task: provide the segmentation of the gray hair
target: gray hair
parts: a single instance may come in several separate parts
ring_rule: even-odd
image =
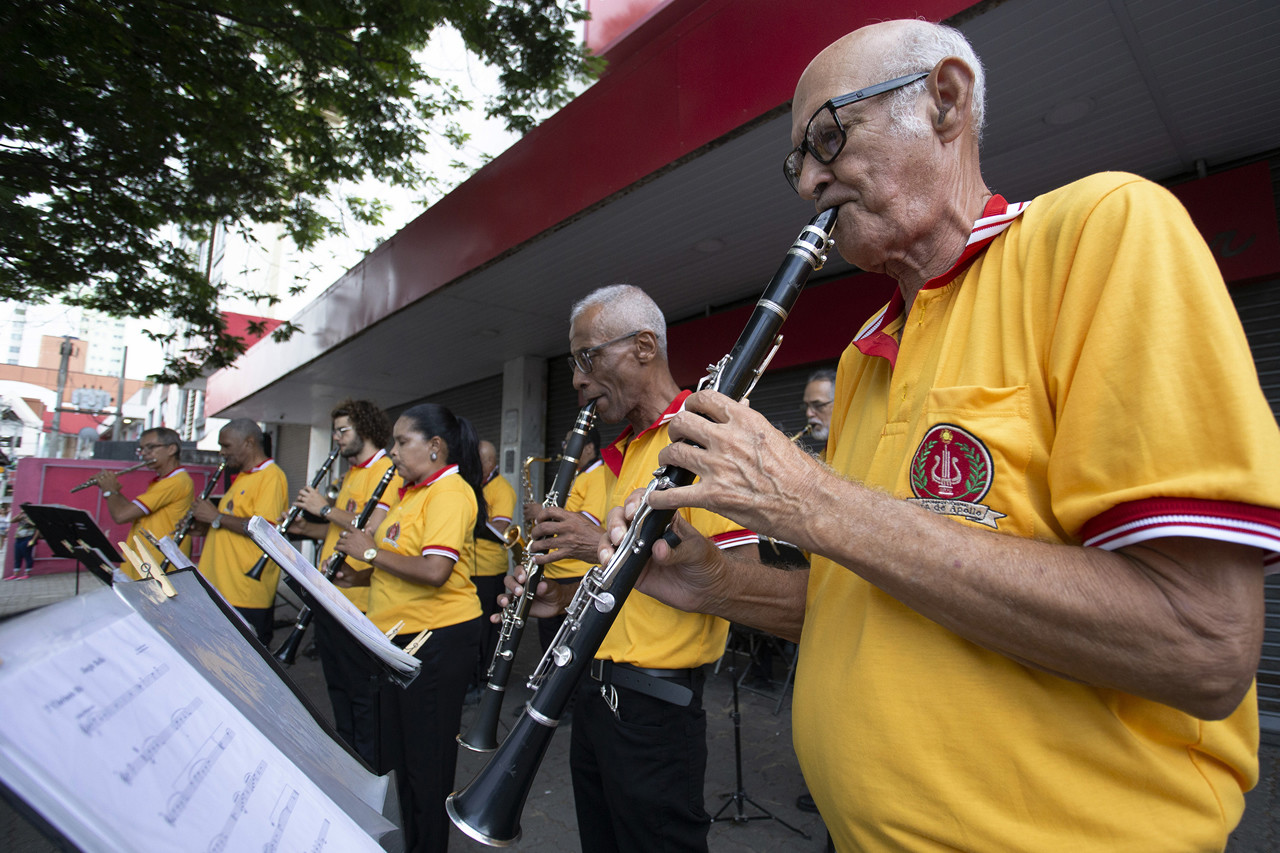
[[[659,355],[665,360],[667,356],[666,320],[661,310],[651,297],[640,288],[629,284],[615,284],[598,288],[574,304],[571,313],[571,323],[577,322],[580,316],[588,309],[594,306],[601,306],[609,330],[607,334],[611,337],[628,334],[633,331],[650,331],[656,336]]]
[[[265,447],[263,432],[258,423],[248,418],[236,418],[229,421],[222,429],[241,439],[247,438],[251,440],[261,449]]]
[[[889,79],[931,69],[948,56],[957,56],[971,67],[974,75],[971,114],[975,137],[980,143],[985,125],[985,74],[981,61],[964,35],[958,30],[946,25],[917,20],[913,26],[904,28],[899,48],[884,58],[883,77]],[[916,115],[914,106],[927,81],[921,80],[886,95],[894,125],[905,135],[918,134],[926,130],[923,120]]]
[[[832,368],[820,368],[812,372],[807,379],[806,384],[812,383],[817,381],[828,382],[834,385],[836,380],[837,374],[836,370]]]

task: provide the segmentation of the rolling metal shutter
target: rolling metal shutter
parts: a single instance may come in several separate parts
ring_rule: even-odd
[[[502,374],[491,377],[417,399],[403,405],[386,409],[392,422],[404,411],[421,403],[436,403],[444,406],[457,416],[464,416],[473,424],[480,439],[490,441],[497,446],[501,446],[503,383]]]
[[[835,367],[835,362],[774,371],[767,371],[757,384],[751,396],[752,407],[763,414],[779,429],[791,436],[806,424],[805,414],[799,409],[807,377],[819,367]],[[572,426],[578,411],[576,390],[572,386],[572,371],[567,364],[567,352],[564,357],[552,358],[548,365],[547,455],[555,457],[558,453],[562,439]],[[612,425],[597,422],[597,427],[601,433],[603,444],[608,445],[619,435],[626,425],[622,423]]]
[[[1280,414],[1280,280],[1232,288],[1231,293],[1249,341],[1263,390],[1271,406],[1273,414]],[[1257,675],[1257,695],[1262,727],[1265,731],[1280,733],[1280,574],[1267,578],[1265,587],[1266,609],[1266,627],[1261,659]]]

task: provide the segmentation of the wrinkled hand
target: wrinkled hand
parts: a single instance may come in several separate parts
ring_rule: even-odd
[[[538,521],[532,532],[533,539],[529,542],[529,551],[535,555],[535,561],[539,566],[570,558],[574,558],[593,564],[600,542],[600,527],[580,513],[567,511],[557,507],[539,508]]]
[[[337,541],[334,546],[335,550],[348,556],[359,558],[368,549],[377,545],[367,532],[357,529],[349,529],[341,532]]]
[[[673,607],[690,612],[713,612],[725,600],[730,564],[725,554],[677,513],[668,529],[668,535],[658,539],[652,547],[649,560],[636,581],[636,589]],[[612,558],[641,504],[645,490],[635,490],[621,506],[613,508],[607,516],[598,556],[602,565]],[[674,547],[667,540],[673,532],[679,543]]]
[[[558,616],[565,611],[573,596],[577,585],[561,584],[543,579],[538,584],[528,615],[537,618],[546,618]],[[522,595],[527,577],[522,565],[517,565],[513,574],[508,575],[503,579],[507,592],[498,596],[498,605],[504,610],[516,597]],[[490,621],[495,624],[502,623],[502,613],[498,612],[490,616]]]
[[[323,492],[321,492],[309,486],[302,489],[294,500],[293,505],[299,507],[308,512],[314,515],[318,515],[328,503]]]
[[[720,393],[705,390],[688,397],[684,409],[669,422],[669,432],[673,442],[660,452],[659,463],[679,466],[695,473],[700,478],[693,485],[651,493],[650,504],[656,509],[703,507],[728,518],[748,529],[791,542],[803,541],[799,531],[815,482],[828,475],[819,462],[793,444],[762,415]]]
[[[205,524],[212,522],[219,514],[217,506],[209,500],[202,500],[198,499],[194,501],[192,508],[192,514],[194,519]]]

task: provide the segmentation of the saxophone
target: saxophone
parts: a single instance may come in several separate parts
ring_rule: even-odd
[[[490,846],[505,846],[520,838],[519,818],[535,775],[564,710],[650,556],[653,543],[661,537],[675,514],[673,510],[654,510],[644,499],[608,565],[593,567],[583,579],[568,608],[562,627],[528,683],[536,691],[505,741],[471,783],[445,800],[450,819],[468,836]],[[757,303],[753,313],[730,353],[713,366],[698,387],[714,389],[738,401],[748,395],[781,342],[777,333],[812,271],[822,268],[831,244],[838,210],[833,208],[820,213],[803,229]],[[696,478],[692,472],[671,465],[658,470],[646,491],[646,496],[654,491],[689,485]]]
[[[481,698],[477,717],[468,732],[458,736],[459,744],[476,752],[490,752],[497,748],[497,727],[506,687],[536,589],[542,578],[544,567],[534,563],[535,555],[525,550],[522,565],[527,578],[521,595],[511,600],[503,611],[501,628],[494,655],[488,671],[486,689]],[[563,507],[577,472],[578,461],[595,417],[596,401],[592,400],[581,409],[566,444],[554,479],[542,502],[543,507]],[[529,483],[526,465],[526,489]]]

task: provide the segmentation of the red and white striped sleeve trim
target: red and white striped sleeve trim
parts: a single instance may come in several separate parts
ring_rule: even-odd
[[[444,546],[425,546],[422,550],[422,557],[436,555],[445,557],[456,563],[459,558],[459,552],[455,549]]]
[[[758,536],[754,532],[742,529],[717,534],[712,539],[713,543],[722,550],[745,545],[758,545]]]
[[[150,508],[138,498],[134,498],[131,503],[140,509],[146,514],[150,514],[154,511]]]
[[[495,523],[505,522],[510,525],[512,518],[507,516],[498,516],[491,516],[489,520],[490,522]]]
[[[579,514],[585,517],[592,522],[597,526],[602,526],[602,521],[596,517],[591,513],[585,510],[580,510]]]
[[[1157,538],[1172,537],[1194,537],[1254,546],[1265,550],[1264,565],[1268,573],[1280,572],[1280,510],[1243,503],[1187,498],[1159,498],[1125,503],[1111,509],[1088,522],[1081,532],[1084,546],[1113,550]]]
[[[378,510],[379,509],[389,512],[390,508],[389,504],[381,500],[380,499],[376,506]]]

